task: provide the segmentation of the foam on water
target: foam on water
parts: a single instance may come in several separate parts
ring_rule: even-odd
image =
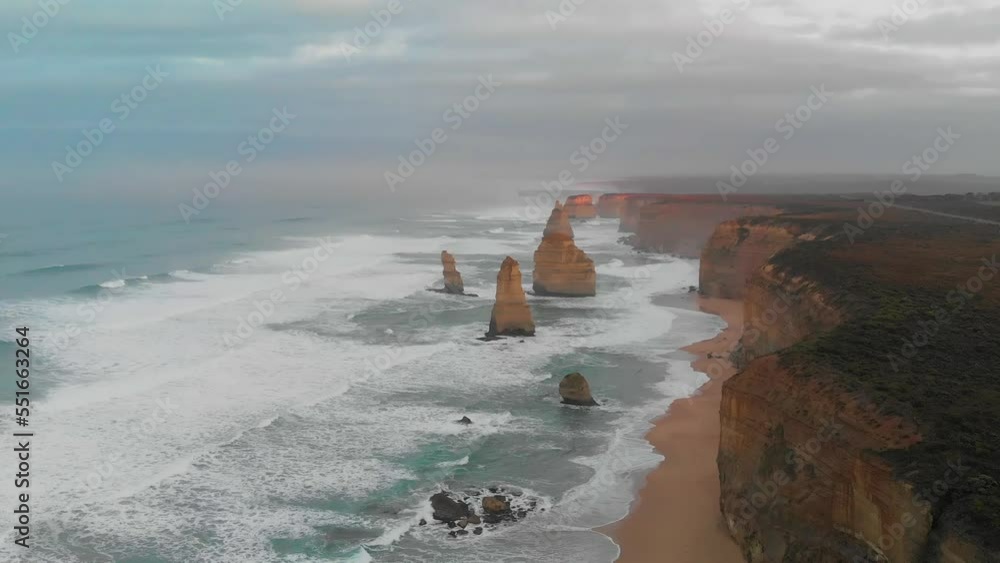
[[[365,501],[396,485],[466,470],[477,444],[496,435],[531,435],[541,422],[481,403],[481,397],[503,397],[550,377],[545,368],[555,350],[591,349],[659,358],[673,350],[662,342],[681,312],[650,305],[652,297],[697,283],[696,262],[663,258],[638,267],[610,257],[598,264],[603,289],[597,297],[577,300],[531,299],[574,313],[541,327],[535,339],[486,343],[474,340],[485,328],[496,280],[492,264],[506,254],[529,257],[538,239],[537,226],[506,225],[502,233],[415,237],[367,235],[295,240],[301,247],[252,253],[225,261],[210,273],[175,270],[169,276],[182,283],[114,283],[103,300],[77,297],[0,304],[0,320],[11,325],[30,318],[36,326],[77,327],[75,337],[42,339],[37,348],[49,364],[50,390],[35,406],[33,422],[47,432],[37,451],[46,460],[35,469],[39,526],[62,530],[59,542],[46,542],[38,560],[67,561],[86,559],[88,553],[151,553],[175,561],[279,560],[269,538],[307,541],[327,526],[383,529],[367,545],[385,549],[414,533],[421,518],[428,518],[427,490],[414,491],[408,507],[383,513],[363,510]],[[594,471],[591,479],[554,500],[536,493],[550,511],[536,522],[574,533],[615,520],[631,499],[629,480],[659,459],[640,436],[668,400],[691,393],[699,379],[672,363],[660,397],[641,409],[607,408],[620,418],[605,455],[575,460]],[[441,281],[438,253],[445,248],[459,256],[459,269],[479,299],[424,292]],[[613,224],[595,220],[577,227],[577,244],[594,253],[623,253]],[[450,449],[424,469],[407,468],[401,461],[445,441]],[[392,327],[370,324],[385,315],[405,315],[416,307],[434,310],[429,322],[394,321]],[[461,315],[482,308],[483,315],[438,323],[432,315]],[[372,560],[368,549],[359,546],[351,560]],[[462,256],[481,256],[482,263],[462,262]],[[512,526],[501,533],[513,538],[522,532]],[[470,426],[455,424],[464,415],[474,421]],[[284,560],[313,560],[300,554]],[[0,556],[12,555],[6,542]]]

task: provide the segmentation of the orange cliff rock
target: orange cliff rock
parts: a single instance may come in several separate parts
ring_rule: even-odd
[[[710,271],[702,270],[701,283],[713,293],[743,293],[744,331],[738,346],[731,350],[742,369],[722,386],[719,453],[720,505],[726,526],[749,563],[914,563],[987,563],[1000,561],[1000,546],[992,520],[962,518],[967,513],[996,514],[989,502],[999,475],[991,430],[967,422],[979,412],[994,412],[999,385],[992,376],[977,377],[976,367],[991,353],[980,343],[1000,341],[1000,327],[994,323],[1000,303],[1000,288],[984,286],[979,307],[935,332],[936,344],[922,349],[919,361],[893,368],[883,356],[898,346],[893,338],[880,335],[906,331],[929,305],[940,304],[982,256],[1000,251],[1000,242],[985,229],[947,224],[877,225],[878,235],[854,243],[834,235],[844,218],[822,224],[786,215],[773,218],[757,218],[721,224],[706,251],[713,263]],[[954,417],[952,399],[938,399],[928,390],[943,388],[965,399],[963,416]],[[935,276],[914,276],[908,266],[915,262]],[[885,299],[898,291],[907,299]],[[757,266],[773,247],[779,250]]]
[[[497,277],[496,301],[492,311],[489,329],[486,334],[487,338],[498,336],[533,336],[535,332],[535,326],[522,284],[522,277],[518,262],[508,255],[502,264]]]
[[[457,294],[464,294],[464,286],[461,274],[457,271],[455,258],[451,254],[446,251],[442,251],[441,255],[441,259],[443,267],[444,287],[446,293]]]
[[[841,312],[829,303],[832,299],[822,287],[807,279],[783,275],[768,263],[750,278],[744,302],[746,328],[742,340],[745,368],[724,384],[720,413],[722,430],[718,458],[721,486],[720,502],[726,525],[749,563],[836,563],[842,561],[876,561],[900,563],[919,560],[932,524],[926,512],[919,510],[912,487],[894,476],[891,465],[869,452],[901,448],[920,440],[919,431],[911,421],[887,414],[842,385],[836,373],[804,379],[773,353],[832,329],[843,321]],[[893,542],[877,547],[880,538],[899,522],[907,522]]]
[[[574,234],[565,208],[556,202],[543,234],[542,240],[534,255],[533,289],[538,295],[579,296],[592,296],[596,294],[596,273],[593,261],[574,244]]]
[[[774,219],[759,217],[745,217],[718,224],[702,251],[700,260],[699,287],[701,294],[707,297],[730,299],[743,299],[749,278],[758,270],[777,252],[798,242],[815,240],[834,224],[830,221],[812,221],[800,218]]]
[[[565,211],[570,219],[581,218],[592,218],[597,217],[598,213],[597,209],[594,205],[592,196],[584,194],[585,195],[577,195],[569,196],[564,207]]]
[[[772,206],[721,202],[717,196],[710,198],[703,196],[675,196],[669,201],[661,200],[642,206],[638,213],[639,217],[634,246],[640,250],[673,254],[685,257],[699,257],[702,249],[718,223],[744,216],[777,214],[779,210]]]
[[[598,198],[597,207],[598,215],[603,218],[621,218],[629,195],[624,193],[610,193],[603,194]]]

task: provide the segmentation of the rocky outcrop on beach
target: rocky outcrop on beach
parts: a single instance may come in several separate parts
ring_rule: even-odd
[[[749,270],[749,279],[743,288],[745,329],[739,345],[743,369],[724,384],[720,411],[721,436],[718,460],[723,520],[749,563],[834,563],[859,561],[887,563],[983,563],[1000,561],[1000,501],[1000,447],[989,422],[1000,415],[1000,381],[976,367],[1000,361],[1000,286],[971,282],[1000,250],[1000,241],[982,227],[935,223],[925,218],[909,223],[885,218],[855,241],[842,237],[805,237],[781,217],[724,225],[716,233],[734,255],[715,265],[721,285],[707,272],[700,281],[714,292],[737,291],[738,277]],[[979,286],[975,306],[957,304],[959,293]],[[857,212],[821,217],[839,226],[853,219]],[[771,254],[759,268],[760,254],[788,243],[792,234],[795,241]],[[950,397],[964,397],[961,415]]]
[[[577,372],[575,372],[565,376],[560,382],[559,387],[559,393],[564,404],[583,406],[598,406],[591,393],[589,383],[583,375]]]
[[[533,288],[536,294],[577,297],[584,296],[592,296],[596,294],[596,271],[593,261],[575,245],[573,230],[564,207],[557,201],[544,230],[542,240],[534,255]]]
[[[594,204],[592,196],[584,194],[582,195],[575,195],[567,197],[564,209],[569,219],[584,218],[593,218],[597,217],[598,213],[597,209]]]
[[[443,267],[444,287],[446,293],[457,294],[464,294],[464,286],[461,274],[457,271],[455,258],[451,254],[446,251],[441,251],[441,259]]]
[[[496,300],[492,311],[489,328],[486,337],[491,338],[499,336],[535,336],[535,326],[522,284],[522,275],[517,261],[508,255],[503,262],[497,276]]]

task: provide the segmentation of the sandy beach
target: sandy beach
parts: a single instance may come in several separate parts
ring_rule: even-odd
[[[627,517],[604,530],[621,546],[620,562],[632,563],[653,562],[688,563],[742,563],[740,552],[725,530],[719,507],[720,488],[716,459],[720,434],[719,411],[722,385],[735,371],[728,361],[707,356],[711,353],[727,356],[733,342],[739,338],[742,322],[742,305],[741,301],[701,298],[698,302],[701,311],[718,315],[728,323],[728,327],[714,338],[687,346],[685,350],[697,356],[691,365],[712,377],[692,398],[674,402],[665,416],[657,420],[646,438],[666,458],[648,477]],[[710,364],[721,365],[723,369],[707,370]]]

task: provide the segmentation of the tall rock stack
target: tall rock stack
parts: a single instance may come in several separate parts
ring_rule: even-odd
[[[567,198],[564,209],[570,219],[577,218],[594,218],[598,216],[598,211],[593,202],[592,196],[584,194],[582,195],[574,195]]]
[[[487,337],[504,336],[533,336],[535,332],[535,326],[522,284],[522,275],[517,261],[508,255],[502,264],[497,277],[496,301],[492,313]]]
[[[541,243],[534,255],[533,290],[540,295],[571,296],[592,296],[596,294],[596,273],[593,261],[574,244],[574,234],[565,210],[557,201],[545,228]]]
[[[446,251],[442,251],[441,258],[443,269],[444,284],[446,293],[464,295],[464,286],[462,278],[456,267],[455,259],[451,254]]]

